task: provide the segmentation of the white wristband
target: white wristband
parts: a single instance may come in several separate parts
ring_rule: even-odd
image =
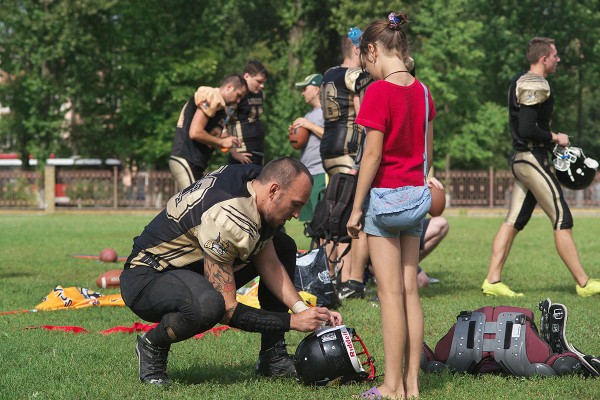
[[[294,314],[297,314],[310,308],[302,301],[297,301],[292,307],[291,309]]]

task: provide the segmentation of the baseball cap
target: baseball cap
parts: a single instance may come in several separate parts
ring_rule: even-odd
[[[310,85],[316,86],[320,86],[323,78],[324,77],[320,74],[312,74],[307,76],[304,80],[300,82],[296,82],[295,85],[296,88],[303,88]]]

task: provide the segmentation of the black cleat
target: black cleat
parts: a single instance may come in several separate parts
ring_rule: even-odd
[[[136,351],[139,363],[139,376],[141,382],[160,386],[169,384],[170,380],[166,374],[168,351],[169,353],[169,347],[163,348],[152,345],[146,338],[145,335],[137,337]]]
[[[338,296],[340,300],[351,298],[365,298],[365,286],[361,283],[357,281],[352,280],[348,280],[347,282],[342,283],[340,290],[338,292]]]
[[[288,353],[286,349],[286,345],[284,341],[279,341],[271,348],[260,354],[256,366],[255,372],[259,375],[270,377],[298,377],[294,363],[294,358],[290,355]]]

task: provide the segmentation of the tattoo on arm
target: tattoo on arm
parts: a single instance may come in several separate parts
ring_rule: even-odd
[[[207,273],[207,278],[212,284],[216,290],[224,294],[236,291],[233,270],[231,266],[227,264],[218,262],[207,257],[206,256],[205,265],[205,270]]]
[[[222,323],[227,324],[232,315],[236,307],[235,299],[236,287],[233,269],[231,265],[217,261],[205,255],[205,271],[206,277],[216,290],[222,294],[225,300],[227,309],[223,318]]]

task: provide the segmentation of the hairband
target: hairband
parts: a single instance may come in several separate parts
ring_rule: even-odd
[[[393,12],[391,12],[388,16],[389,26],[391,29],[396,30],[400,30],[400,26],[405,22],[405,20],[400,18]]]
[[[363,32],[360,28],[356,27],[351,27],[348,32],[348,38],[350,39],[354,46],[359,46],[360,42],[360,38],[363,33]]]

